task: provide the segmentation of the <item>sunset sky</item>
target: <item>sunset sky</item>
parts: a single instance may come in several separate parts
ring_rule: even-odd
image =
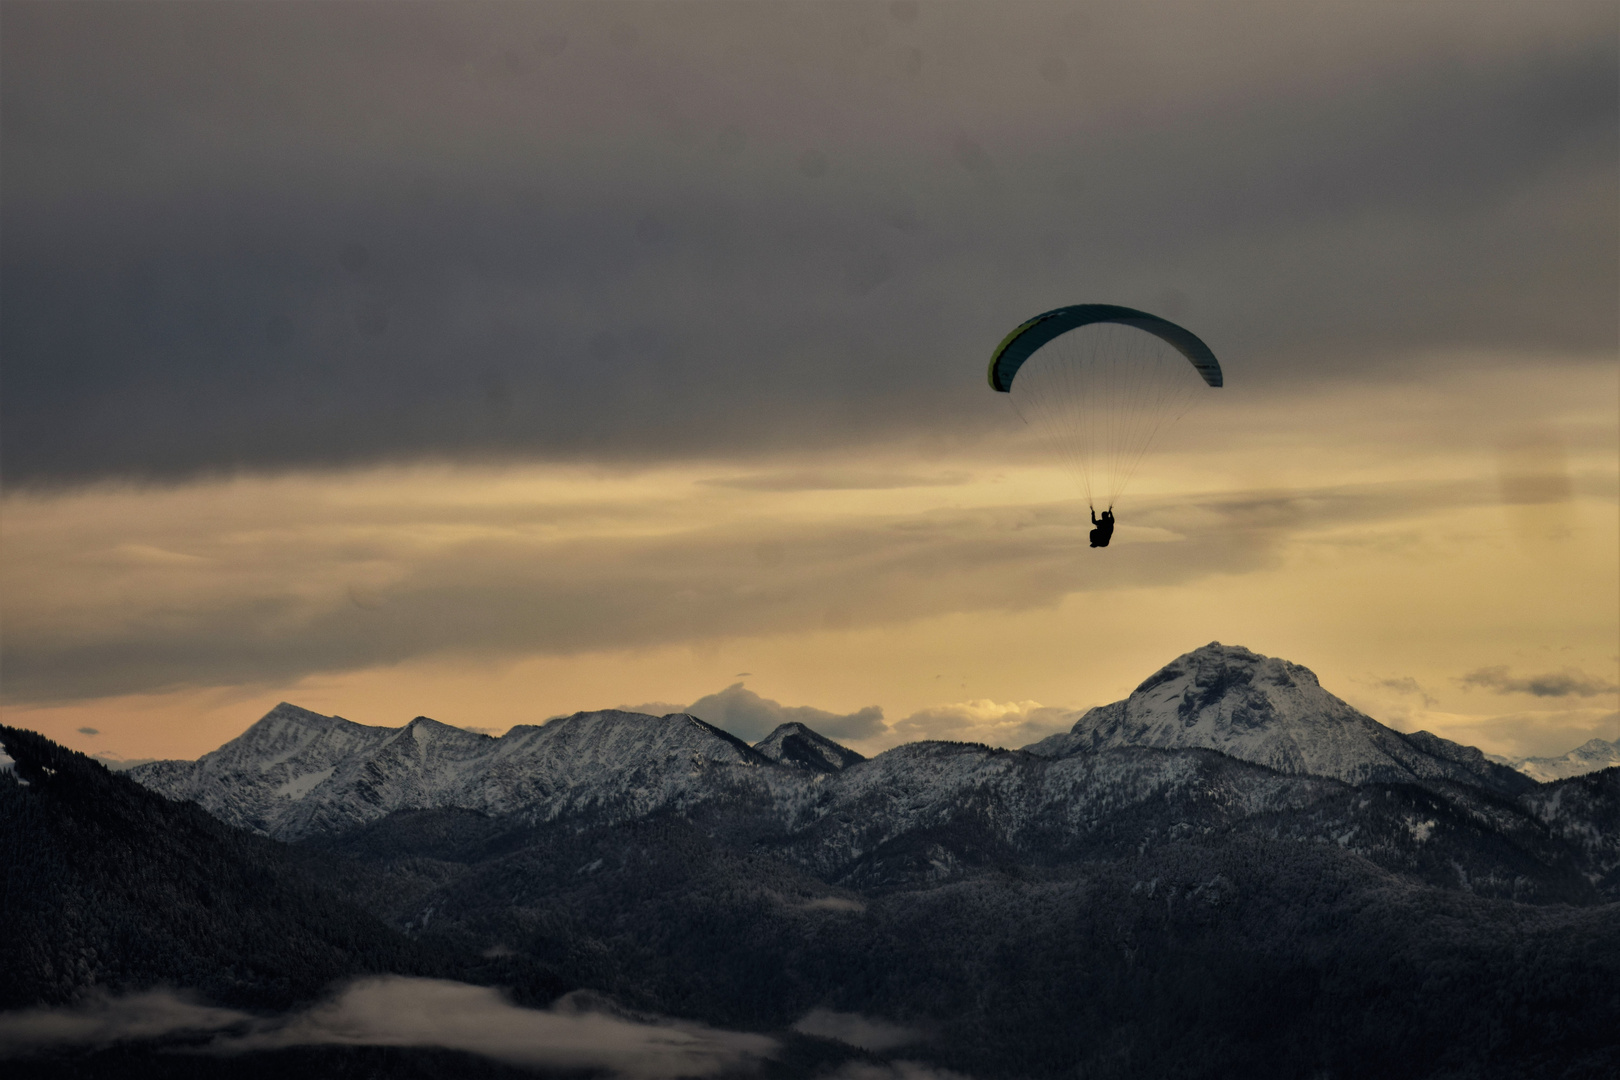
[[[389,727],[420,714],[491,733],[585,708],[687,708],[752,741],[793,718],[866,752],[930,736],[1019,746],[1072,724],[1075,710],[1118,699],[1174,656],[1216,639],[1307,665],[1327,688],[1383,722],[1512,755],[1556,753],[1620,733],[1620,13],[1615,2],[849,3],[61,4],[4,2],[0,115],[0,699],[5,721],[107,758],[196,757],[235,736],[279,701]],[[984,377],[995,344],[1031,314],[1082,301],[1132,305],[1186,324],[1220,357],[1227,381],[1159,440],[1122,503],[1114,545],[1093,552],[1075,483]]]

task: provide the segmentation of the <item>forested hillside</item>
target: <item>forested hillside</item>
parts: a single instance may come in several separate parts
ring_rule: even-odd
[[[6,932],[0,935],[0,1008],[71,1001],[93,987],[117,991],[167,985],[198,991],[217,1003],[276,1009],[321,994],[336,980],[363,973],[452,974],[474,966],[439,947],[407,937],[354,903],[312,882],[283,844],[221,824],[193,804],[171,802],[88,758],[27,731],[0,726],[0,743],[16,765],[0,776],[0,906],[5,912]]]

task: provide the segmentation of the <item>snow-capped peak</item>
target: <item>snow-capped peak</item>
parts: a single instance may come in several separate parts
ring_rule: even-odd
[[[864,756],[828,738],[799,722],[789,722],[780,725],[764,739],[754,745],[753,749],[778,764],[823,773],[839,772],[853,764],[866,760]]]
[[[1382,725],[1323,689],[1313,672],[1289,661],[1259,655],[1245,648],[1213,642],[1177,658],[1139,685],[1127,699],[1087,711],[1068,733],[1050,737],[1025,749],[1052,758],[1128,745],[1175,749],[1205,747],[1285,772],[1329,776],[1355,783],[1450,779],[1513,793],[1526,787],[1517,775],[1485,759],[1481,752],[1422,732],[1406,735]]]

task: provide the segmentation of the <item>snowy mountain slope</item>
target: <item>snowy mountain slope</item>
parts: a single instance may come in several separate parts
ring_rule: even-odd
[[[1332,778],[1284,773],[1207,749],[1115,748],[1057,759],[963,743],[923,742],[897,747],[811,787],[799,806],[788,808],[780,849],[827,880],[859,888],[917,886],[1000,865],[1043,865],[1121,855],[1197,838],[1223,844],[1239,833],[1332,846],[1399,873],[1450,887],[1534,902],[1589,902],[1597,879],[1581,875],[1586,860],[1524,809],[1476,789],[1444,784],[1445,791],[1376,783],[1358,787]]]
[[[825,773],[837,772],[859,762],[866,760],[864,756],[823,736],[801,723],[791,722],[780,725],[764,739],[754,745],[753,749],[778,764]]]
[[[1486,759],[1481,752],[1423,732],[1406,735],[1382,725],[1323,689],[1312,672],[1301,666],[1216,642],[1181,656],[1141,684],[1127,699],[1087,711],[1068,733],[1053,736],[1024,748],[1038,755],[1060,758],[1119,746],[1149,746],[1169,749],[1203,747],[1287,773],[1327,776],[1353,783],[1447,781],[1477,786],[1511,797],[1531,788],[1526,777]]]
[[[975,846],[1057,856],[1089,843],[1099,828],[1105,831],[1147,809],[1149,817],[1167,813],[1179,821],[1197,821],[1200,828],[1221,828],[1235,820],[1275,810],[1298,810],[1319,800],[1340,785],[1315,778],[1285,776],[1206,751],[1168,751],[1126,747],[1099,754],[1057,759],[963,743],[919,742],[895,748],[830,778],[787,817],[788,843],[820,873],[839,880],[854,873],[869,885],[891,873],[856,869],[906,837],[967,829],[976,836]],[[928,880],[950,872],[961,856],[940,856],[940,866],[923,874]],[[1132,831],[1132,846],[1142,838]]]
[[[1495,755],[1486,755],[1490,760],[1517,770],[1542,783],[1587,774],[1620,765],[1620,740],[1610,741],[1594,738],[1563,755],[1551,757],[1508,758]]]
[[[774,763],[731,735],[684,713],[661,717],[614,711],[575,714],[539,726],[519,725],[497,740],[421,717],[398,729],[368,727],[283,704],[278,706],[237,739],[194,762],[156,762],[129,770],[131,778],[171,798],[192,800],[225,822],[284,839],[345,829],[399,810],[452,807],[500,815],[521,811],[540,821],[591,808],[634,817],[664,807],[717,796],[762,768],[777,773]]]
[[[158,761],[131,768],[126,774],[143,785],[173,799],[194,801],[222,821],[262,833],[277,835],[276,823],[292,808],[329,780],[341,765],[361,759],[397,735],[397,730],[356,724],[340,717],[326,716],[282,702],[235,739],[195,761]]]

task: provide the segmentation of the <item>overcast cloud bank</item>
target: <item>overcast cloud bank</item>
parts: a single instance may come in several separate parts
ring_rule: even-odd
[[[862,445],[902,437],[959,440],[994,428],[979,369],[1003,333],[1034,312],[1077,301],[1121,302],[1189,322],[1245,380],[1344,381],[1412,367],[1415,355],[1476,350],[1613,357],[1620,116],[1614,6],[1566,1],[1463,12],[1451,5],[961,4],[925,6],[907,22],[872,4],[6,5],[3,11],[4,198],[0,342],[8,368],[0,431],[7,485],[63,485],[111,477],[170,478],[420,460],[671,460]]]

